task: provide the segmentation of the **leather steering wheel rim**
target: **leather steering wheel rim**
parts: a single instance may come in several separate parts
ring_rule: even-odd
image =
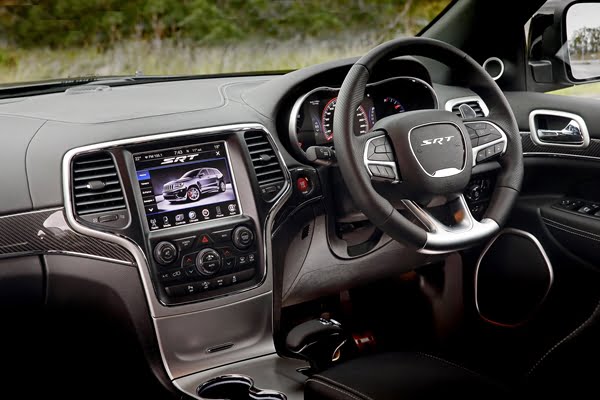
[[[504,95],[496,83],[479,64],[464,52],[444,42],[426,38],[413,37],[393,40],[378,46],[365,55],[352,66],[339,90],[333,124],[334,142],[340,171],[356,206],[379,228],[395,240],[414,247],[424,253],[443,253],[469,247],[496,234],[505,222],[521,188],[523,173],[522,149],[519,131],[515,117]],[[498,161],[501,167],[488,208],[481,222],[475,221],[461,195],[458,200],[462,205],[461,212],[466,213],[470,220],[461,225],[459,229],[442,227],[425,229],[412,222],[404,216],[384,197],[373,187],[370,175],[364,163],[366,141],[374,137],[373,133],[361,136],[354,135],[355,111],[364,98],[366,85],[376,65],[382,61],[406,55],[427,57],[445,64],[455,72],[463,86],[478,94],[489,108],[490,114],[485,118],[471,120],[490,122],[506,135],[506,143],[504,153]],[[457,125],[464,138],[466,130],[464,124],[451,113],[438,110],[431,114],[432,118],[449,119],[445,122]],[[411,212],[421,221],[422,210],[412,207]],[[467,133],[464,154],[472,151]],[[469,179],[472,165],[468,165]],[[465,166],[469,162],[470,158],[465,158]]]

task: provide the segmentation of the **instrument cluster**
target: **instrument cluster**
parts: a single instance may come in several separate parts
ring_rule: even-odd
[[[374,126],[376,122],[391,115],[422,109],[434,109],[438,107],[437,97],[432,87],[426,82],[418,78],[406,77],[395,77],[367,85],[364,98],[355,113],[354,135],[360,135],[366,133]],[[289,123],[290,141],[296,152],[303,155],[323,152],[322,147],[333,147],[334,136],[333,121],[339,88],[319,87],[300,97],[293,106]],[[315,157],[308,157],[309,161]]]

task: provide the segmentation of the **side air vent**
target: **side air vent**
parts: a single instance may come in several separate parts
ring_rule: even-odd
[[[285,183],[285,176],[281,166],[273,148],[265,133],[260,131],[245,132],[245,139],[252,162],[263,199],[269,201],[276,197],[283,188]]]
[[[472,100],[453,102],[452,103],[450,111],[457,115],[458,117],[462,117],[459,108],[462,104],[468,105],[475,113],[477,117],[482,117],[487,116],[488,112],[487,108],[481,99],[474,99]]]
[[[75,214],[82,216],[89,214],[120,210],[126,208],[124,196],[115,165],[113,159],[109,153],[103,152],[98,152],[93,154],[78,156],[74,159],[72,166],[72,175],[73,198]]]

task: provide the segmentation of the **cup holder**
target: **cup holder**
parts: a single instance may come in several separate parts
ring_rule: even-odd
[[[287,397],[282,393],[272,390],[265,390],[255,387],[252,379],[243,375],[224,375],[212,379],[199,386],[197,390],[197,395],[203,399],[219,400],[223,399],[230,400],[287,400]]]

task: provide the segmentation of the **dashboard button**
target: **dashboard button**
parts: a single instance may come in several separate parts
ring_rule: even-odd
[[[226,258],[223,263],[223,270],[224,272],[228,272],[232,270],[234,268],[235,264],[235,258],[231,257],[232,258]]]
[[[167,287],[164,289],[168,296],[173,297],[181,296],[185,294],[184,289],[181,285],[177,286],[173,286]]]
[[[182,267],[186,268],[189,267],[195,267],[196,263],[196,254],[187,254],[189,255],[185,255],[182,259]]]
[[[197,270],[195,264],[194,266],[188,267],[183,268],[184,272],[187,277],[193,277],[197,275]]]
[[[251,253],[247,255],[248,259],[248,262],[251,263],[255,262],[256,260],[256,255],[255,253]]]
[[[198,241],[200,245],[207,245],[212,243],[213,241],[211,237],[207,234],[201,234]]]
[[[205,280],[197,283],[199,290],[200,288],[203,292],[204,291],[212,289],[212,284],[210,280]]]
[[[239,266],[243,266],[248,264],[249,263],[248,258],[248,256],[244,255],[242,256],[238,256],[237,261],[237,265]]]
[[[216,231],[211,233],[211,235],[215,242],[226,242],[231,240],[231,229],[227,229],[227,230]]]
[[[218,278],[215,278],[211,280],[211,284],[214,289],[226,286],[226,281],[223,276]]]
[[[187,237],[179,239],[174,240],[174,241],[177,245],[180,251],[184,251],[189,249],[193,247],[194,242],[196,238],[196,236],[189,236],[191,237]]]

